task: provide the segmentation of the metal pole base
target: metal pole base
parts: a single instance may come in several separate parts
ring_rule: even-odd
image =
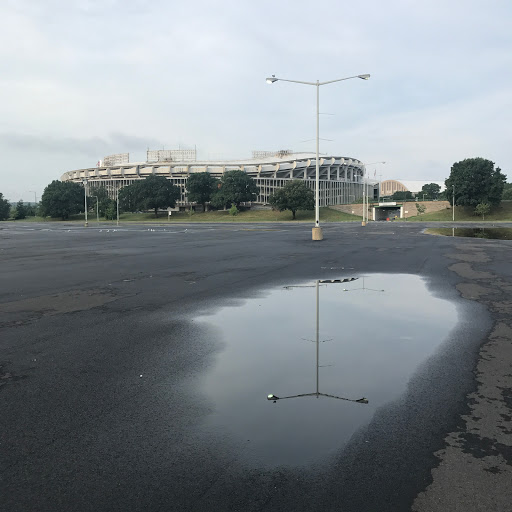
[[[88,227],[88,222],[85,222],[84,226],[85,224],[85,227]]]
[[[319,241],[323,240],[323,236],[322,229],[321,227],[313,227],[312,230],[312,240],[315,241]]]

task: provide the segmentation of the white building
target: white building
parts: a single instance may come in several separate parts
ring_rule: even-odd
[[[259,188],[259,192],[256,202],[260,204],[268,204],[270,195],[277,189],[282,187],[290,180],[304,180],[307,186],[315,191],[316,155],[311,153],[294,153],[290,151],[279,151],[268,157],[268,151],[260,157],[244,160],[222,161],[200,161],[192,160],[174,161],[171,156],[164,161],[153,161],[129,163],[117,163],[110,165],[67,171],[62,175],[61,180],[82,183],[85,178],[90,186],[95,185],[105,187],[111,197],[115,197],[118,189],[151,175],[161,176],[168,179],[181,189],[181,196],[178,205],[188,205],[186,186],[188,177],[193,173],[208,172],[220,179],[225,172],[233,170],[242,170],[254,179]],[[320,172],[320,206],[350,203],[356,201],[362,196],[364,164],[355,158],[336,156],[321,156],[319,160]],[[378,190],[378,182],[370,182],[370,198],[377,198]],[[110,161],[117,161],[111,155]]]

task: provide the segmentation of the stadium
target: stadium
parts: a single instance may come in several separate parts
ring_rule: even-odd
[[[146,162],[129,162],[129,153],[124,153],[107,156],[96,167],[69,171],[62,175],[61,180],[83,183],[85,179],[89,186],[98,186],[105,187],[110,197],[115,198],[118,190],[136,181],[152,175],[165,177],[182,190],[177,206],[185,207],[189,205],[186,187],[188,177],[194,173],[208,172],[219,180],[226,171],[242,170],[254,179],[259,189],[256,204],[267,205],[271,194],[291,180],[303,180],[310,189],[315,190],[316,156],[311,153],[295,153],[289,149],[275,152],[261,151],[253,151],[252,158],[244,160],[206,161],[197,161],[195,149],[176,149],[174,150],[148,150]],[[361,161],[353,158],[337,156],[320,156],[319,161],[319,186],[320,206],[352,203],[362,197],[365,166]],[[369,182],[369,198],[378,198],[378,182]]]

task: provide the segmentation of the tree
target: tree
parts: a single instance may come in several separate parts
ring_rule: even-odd
[[[63,220],[68,219],[70,215],[76,214],[84,210],[84,190],[82,186],[77,183],[71,182],[62,182],[58,180],[54,180],[44,190],[41,200],[41,210],[42,216],[49,216],[55,218],[59,217]]]
[[[174,207],[178,198],[180,197],[181,193],[180,189],[172,184],[170,181],[163,177],[155,176],[150,176],[142,180],[138,180],[126,187],[120,190],[119,195],[120,205],[121,201],[125,207],[131,211],[153,209],[157,218],[159,209],[170,207]]]
[[[32,204],[28,203],[30,204],[24,205],[26,216],[27,217],[33,217],[37,216],[38,210],[38,206],[36,203]]]
[[[118,193],[119,207],[121,211],[134,212],[138,210],[137,196],[140,194],[138,190],[140,182],[136,181],[130,185],[124,187],[120,189]]]
[[[217,189],[218,180],[212,176],[209,172],[203,172],[192,174],[188,177],[186,188],[189,201],[199,203],[203,205],[203,208],[206,212],[206,203],[211,201],[212,196]]]
[[[27,213],[26,208],[22,200],[19,200],[15,208],[13,216],[15,220],[21,220],[26,218],[27,217]]]
[[[234,203],[238,209],[241,202],[249,202],[255,200],[259,191],[258,187],[253,179],[243,171],[239,170],[232,170],[224,173],[218,185],[218,189],[213,195],[211,201],[214,206],[221,207],[225,207]]]
[[[104,216],[106,220],[114,220],[117,216],[117,209],[116,202],[112,200],[108,200],[110,201],[104,212]]]
[[[482,202],[484,203],[481,203],[477,204],[474,211],[476,215],[482,215],[482,219],[485,220],[485,214],[489,213],[491,209],[491,205],[488,203]]]
[[[447,192],[447,198],[452,204],[453,198],[453,187],[455,187],[455,205],[475,207],[480,203],[487,203],[493,206],[499,205],[501,201],[506,177],[501,171],[499,167],[495,169],[492,161],[478,157],[467,159],[453,164],[449,178],[445,180]]]
[[[504,188],[502,196],[502,200],[512,200],[512,183],[505,183],[504,186]]]
[[[412,200],[413,196],[411,192],[409,191],[397,191],[393,193],[392,198],[393,201],[399,201]]]
[[[422,204],[419,203],[415,203],[416,208],[419,215],[423,214],[426,210],[426,206]]]
[[[97,186],[89,186],[88,189],[88,204],[95,212],[96,208],[96,200],[98,203],[98,212],[101,217],[108,218],[106,214],[107,209],[111,208],[113,202],[115,208],[115,201],[109,198],[107,191],[105,187]]]
[[[0,195],[0,221],[9,219],[10,213],[10,206],[11,208],[10,202],[6,199],[3,198],[3,194],[1,192]]]
[[[423,195],[432,200],[438,199],[441,188],[438,184],[434,183],[431,183],[423,185],[421,192],[421,197],[423,197]]]
[[[172,184],[172,182],[163,177],[154,176],[150,176],[142,182],[141,187],[143,197],[140,199],[144,209],[153,209],[155,212],[155,217],[158,217],[158,208],[163,208],[174,207],[177,199],[179,199],[181,195],[181,190]]]
[[[296,210],[313,210],[315,205],[314,197],[314,193],[303,181],[297,180],[289,182],[282,188],[277,190],[270,196],[269,201],[273,208],[277,209],[278,211],[289,210],[292,212],[292,219],[296,219]]]

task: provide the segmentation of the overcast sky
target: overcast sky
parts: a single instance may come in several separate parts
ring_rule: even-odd
[[[93,166],[110,153],[129,152],[131,161],[144,160],[146,149],[197,147],[199,159],[249,157],[252,150],[277,150],[314,151],[315,123],[315,87],[279,82],[267,85],[266,76],[311,81],[325,81],[370,72],[370,81],[356,79],[320,87],[320,131],[321,153],[353,157],[365,162],[386,161],[386,165],[370,166],[370,173],[398,179],[445,180],[454,161],[479,156],[493,160],[512,179],[512,145],[510,139],[512,123],[512,2],[508,0],[431,0],[422,2],[402,0],[368,0],[361,2],[338,0],[181,1],[137,0],[3,0],[0,4],[0,147],[1,153],[0,190],[7,199],[33,201],[35,191],[39,199],[45,186],[68,170]]]

